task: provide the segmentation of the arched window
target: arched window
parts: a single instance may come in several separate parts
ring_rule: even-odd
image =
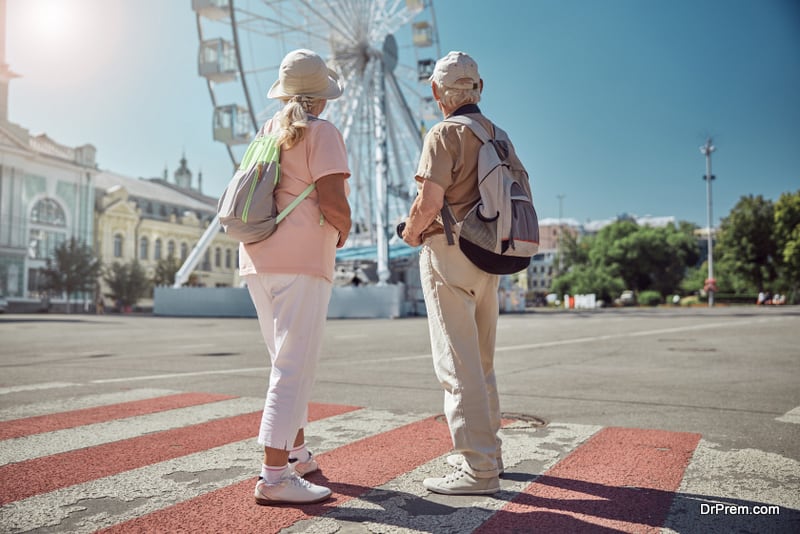
[[[167,258],[171,258],[175,257],[175,243],[173,240],[169,240],[167,246]]]
[[[123,235],[119,234],[114,235],[113,254],[115,258],[122,258],[123,254]]]
[[[227,249],[225,255],[225,268],[229,269],[231,268],[232,258],[232,253],[230,249]]]
[[[188,252],[188,245],[185,243],[181,243],[181,248],[180,246],[181,254],[181,260],[185,260],[187,258]]]
[[[37,202],[34,206],[31,213],[31,222],[39,224],[61,227],[66,227],[66,219],[65,214],[59,203],[53,199],[46,198]]]
[[[154,249],[154,260],[158,261],[162,259],[162,241],[159,237],[155,240]]]
[[[215,257],[214,264],[217,268],[221,267],[221,248],[217,247],[215,251]]]
[[[139,256],[143,260],[149,259],[148,258],[149,241],[147,237],[140,237],[140,252]]]

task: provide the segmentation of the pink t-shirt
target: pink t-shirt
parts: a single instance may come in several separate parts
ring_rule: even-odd
[[[323,219],[319,207],[318,192],[315,188],[278,226],[275,232],[266,240],[248,245],[240,244],[240,275],[268,273],[301,274],[322,277],[329,281],[333,278],[338,231]],[[327,175],[338,174],[350,175],[345,146],[341,134],[333,124],[324,120],[311,120],[303,139],[289,150],[282,150],[280,159],[281,175],[275,194],[278,211],[282,210],[296,198],[310,184]],[[265,131],[271,131],[273,119],[265,125]]]

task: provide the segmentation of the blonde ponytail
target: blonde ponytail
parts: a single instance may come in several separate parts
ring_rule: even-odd
[[[315,105],[318,99],[305,96],[295,96],[286,101],[282,110],[278,112],[277,119],[279,127],[278,144],[283,148],[288,149],[295,145],[303,139],[305,131],[308,126],[308,114]]]

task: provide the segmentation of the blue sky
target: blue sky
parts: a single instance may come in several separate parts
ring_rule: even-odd
[[[434,1],[442,52],[464,50],[477,59],[485,84],[482,111],[508,131],[532,177],[535,202],[541,218],[559,217],[559,195],[563,195],[563,217],[581,221],[607,219],[623,213],[674,217],[704,226],[706,219],[705,161],[698,148],[711,135],[718,150],[713,155],[714,224],[727,214],[741,196],[751,194],[777,200],[781,193],[800,190],[800,2],[789,0],[531,0],[493,2],[462,0]],[[230,177],[231,165],[223,145],[211,140],[211,104],[204,80],[197,75],[197,34],[190,0],[7,0],[6,61],[21,77],[10,84],[10,120],[67,145],[95,144],[100,167],[130,176],[161,176],[166,165],[171,176],[184,150],[192,171],[202,169],[206,194],[217,195]]]

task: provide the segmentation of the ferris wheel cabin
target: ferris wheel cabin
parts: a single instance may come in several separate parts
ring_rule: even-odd
[[[192,0],[192,9],[197,13],[202,16],[212,20],[219,20],[227,18],[229,15],[229,0]]]
[[[251,124],[247,108],[233,104],[218,106],[214,109],[213,122],[213,135],[215,140],[231,145],[249,143],[252,139],[252,133]]]
[[[236,53],[235,48],[232,42],[219,38],[202,41],[199,48],[198,66],[198,71],[199,75],[213,82],[220,83],[234,81],[237,79],[238,70],[236,60]]]

